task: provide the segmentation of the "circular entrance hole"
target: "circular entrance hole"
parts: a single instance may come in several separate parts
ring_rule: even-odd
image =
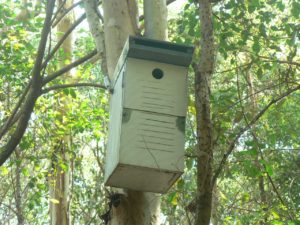
[[[164,75],[163,71],[161,69],[157,68],[155,68],[152,72],[152,76],[156,79],[161,79]]]

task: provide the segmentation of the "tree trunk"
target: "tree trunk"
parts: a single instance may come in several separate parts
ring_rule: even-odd
[[[145,31],[145,36],[149,38],[161,40],[167,40],[168,36],[167,29],[167,9],[166,0],[144,0],[144,9]]]
[[[53,175],[50,185],[50,197],[53,201],[50,201],[50,213],[51,225],[70,225],[71,223],[69,206],[70,202],[70,195],[69,191],[70,179],[70,168],[69,170],[70,161],[68,153],[70,148],[70,134],[66,128],[64,135],[55,147],[53,151],[52,163]],[[72,57],[72,35],[69,36],[62,45],[63,53],[64,51],[63,57],[60,58],[60,67],[62,68],[71,61]],[[68,102],[70,101],[66,95],[60,94],[57,103],[57,111],[59,112],[61,120],[60,122],[62,127],[66,126],[63,118],[68,110]],[[58,26],[57,30],[58,34],[58,39],[60,39],[65,32],[71,27],[73,20],[73,14],[71,13],[63,17]],[[63,8],[67,9],[73,4],[73,0],[69,0],[65,1],[61,0],[58,1],[59,5],[64,4]],[[66,81],[71,81],[72,79],[70,72],[69,72],[64,75],[62,79]],[[63,9],[59,16],[63,14],[64,10]]]
[[[125,42],[129,35],[137,35],[139,30],[138,25],[138,9],[136,1],[120,0],[103,0],[104,18],[104,29],[106,53],[106,58],[109,75],[112,81],[114,79],[113,74],[116,64]],[[117,206],[112,206],[110,213],[111,220],[109,222],[110,225],[154,225],[159,223],[159,199],[158,195],[151,193],[145,193],[138,191],[124,190],[125,194],[121,198],[120,204]],[[145,32],[149,37],[157,39],[166,39],[166,26],[167,22],[166,7],[166,0],[155,0],[152,4],[151,1],[144,2],[147,9],[145,9],[146,30]],[[159,23],[154,21],[154,15],[159,15],[160,21]],[[156,28],[160,32],[152,33]],[[154,7],[151,9],[148,7]]]
[[[94,40],[96,46],[97,52],[98,55],[101,61],[101,68],[103,73],[107,76],[108,76],[107,65],[105,55],[105,44],[104,37],[103,26],[100,22],[100,18],[102,17],[98,9],[98,2],[94,0],[85,0],[84,2],[84,6],[87,17],[88,25],[89,23],[89,28]]]
[[[17,215],[18,225],[24,225],[24,217],[22,205],[22,196],[21,179],[21,161],[20,150],[18,149],[15,150],[16,161],[19,161],[20,163],[16,163],[16,169],[15,173],[16,179],[15,200],[16,204],[16,211]]]
[[[201,45],[200,60],[198,65],[194,65],[195,77],[195,102],[197,126],[197,140],[198,144],[197,151],[197,186],[196,209],[196,214],[195,225],[209,225],[211,216],[212,204],[212,189],[213,191],[212,179],[213,143],[212,124],[210,111],[210,86],[214,63],[214,42],[213,37],[212,14],[212,9],[210,0],[198,0],[201,26]]]
[[[114,70],[121,52],[123,48],[124,44],[127,39],[129,35],[136,35],[138,31],[137,22],[138,15],[137,4],[136,0],[127,1],[129,0],[103,0],[104,20],[104,34],[105,38],[106,58],[109,77],[113,80],[113,76]]]

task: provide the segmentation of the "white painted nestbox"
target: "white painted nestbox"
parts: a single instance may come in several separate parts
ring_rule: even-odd
[[[108,149],[106,157],[105,174],[105,184],[110,186],[150,192],[165,193],[180,176],[184,169],[184,142],[185,121],[187,106],[187,77],[188,67],[192,59],[193,47],[138,37],[129,37],[124,47],[115,70],[113,85],[113,92],[110,104],[110,118],[108,142]]]

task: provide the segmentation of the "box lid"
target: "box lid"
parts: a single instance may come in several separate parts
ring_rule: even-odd
[[[173,43],[165,41],[161,41],[142,37],[136,37],[130,36],[127,41],[123,50],[127,51],[127,57],[137,58],[165,63],[182,66],[189,66],[192,60],[194,50],[193,46],[186,45]]]

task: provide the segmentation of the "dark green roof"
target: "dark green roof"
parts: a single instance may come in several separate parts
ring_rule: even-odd
[[[162,41],[150,39],[142,37],[136,37],[130,36],[128,42],[128,48],[127,57],[129,57],[141,59],[154,61],[176,65],[183,66],[189,66],[192,60],[193,53],[195,48],[192,46],[180,44],[171,43],[166,41]]]

